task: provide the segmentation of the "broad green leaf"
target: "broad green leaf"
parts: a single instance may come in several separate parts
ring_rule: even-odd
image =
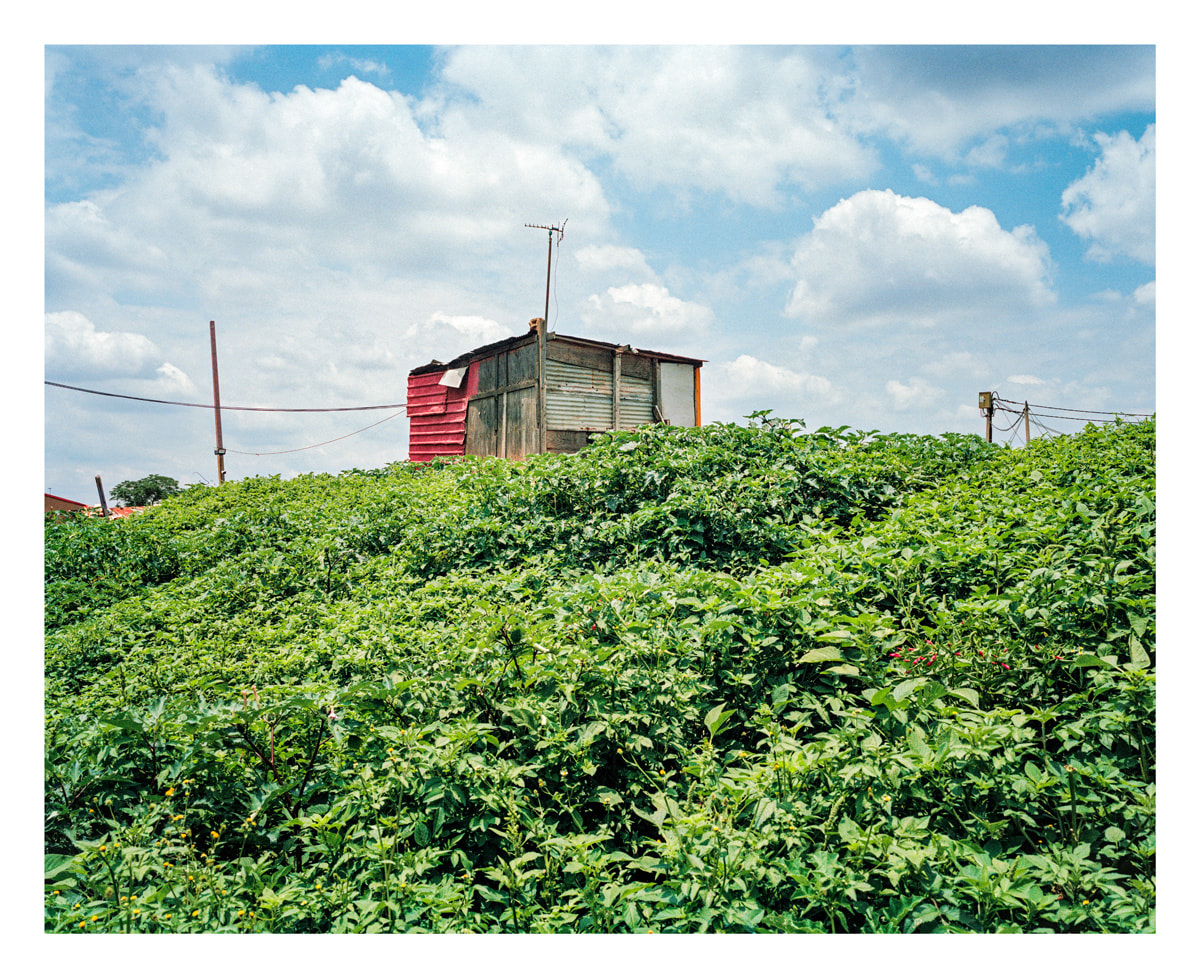
[[[1151,659],[1142,644],[1134,634],[1130,634],[1130,667],[1136,670],[1146,670],[1150,668],[1151,664]]]
[[[816,641],[844,640],[853,638],[854,634],[848,630],[842,629],[836,629],[823,634],[816,637]]]
[[[924,733],[918,726],[911,725],[907,728],[906,737],[909,744],[913,749],[922,759],[927,761],[933,756],[928,744]]]
[[[56,854],[45,854],[44,858],[45,866],[45,879],[50,880],[58,878],[70,868],[74,857],[70,855]]]
[[[667,814],[666,809],[657,809],[651,813],[646,812],[636,806],[631,806],[634,813],[645,820],[650,822],[660,831]]]
[[[798,660],[800,664],[817,662],[838,661],[842,660],[842,650],[838,648],[830,646],[820,647],[805,654]]]
[[[950,694],[958,697],[969,703],[974,709],[979,709],[979,694],[977,690],[971,688],[961,687],[950,689]]]
[[[708,711],[704,719],[704,724],[708,731],[710,738],[715,738],[719,732],[724,726],[729,717],[733,716],[733,711],[729,710],[724,710],[725,703],[721,702]]]

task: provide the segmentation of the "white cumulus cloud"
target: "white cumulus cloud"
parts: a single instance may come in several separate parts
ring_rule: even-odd
[[[622,271],[635,276],[648,279],[655,277],[640,249],[632,247],[607,244],[605,245],[585,245],[575,250],[573,256],[581,269],[590,272]]]
[[[638,334],[665,332],[702,331],[708,328],[713,320],[713,313],[706,305],[674,297],[667,288],[659,284],[651,282],[609,287],[603,295],[592,294],[588,300],[588,309],[585,316],[589,323],[603,324],[607,331],[627,331]]]
[[[456,343],[464,348],[448,355],[452,357],[478,346],[483,345],[518,334],[521,330],[503,326],[492,318],[476,315],[452,315],[438,310],[422,324],[411,327],[408,332],[410,336],[431,336],[440,338],[449,343]]]
[[[901,196],[891,191],[866,190],[838,203],[816,219],[813,230],[800,240],[792,261],[797,280],[785,312],[814,324],[849,327],[872,327],[896,324],[933,326],[972,316],[1036,309],[1053,301],[1048,250],[1029,226],[1004,230],[990,210],[975,205],[956,213],[928,199]]]
[[[830,395],[834,387],[827,378],[809,373],[794,370],[766,362],[747,354],[742,354],[732,361],[714,368],[724,382],[742,390],[778,394]]]
[[[1091,242],[1086,256],[1097,261],[1108,261],[1117,256],[1126,256],[1147,264],[1155,262],[1156,198],[1156,180],[1155,125],[1149,125],[1139,141],[1123,131],[1114,136],[1096,134],[1095,139],[1101,153],[1092,169],[1063,192],[1061,219],[1080,237]]]
[[[965,154],[973,166],[1001,167],[1013,137],[1027,136],[1036,126],[1066,130],[1077,120],[1116,110],[1148,110],[1155,101],[1155,51],[1152,46],[1034,45],[974,45],[928,46],[893,45],[855,48],[850,56],[853,64],[845,69],[853,81],[852,94],[841,108],[841,118],[863,129],[885,132],[918,152],[953,160]]]
[[[152,377],[160,366],[166,366],[156,345],[145,336],[137,333],[99,330],[88,318],[74,310],[45,314],[45,365],[48,379],[67,378],[137,378]]]
[[[443,71],[445,82],[469,93],[476,102],[469,114],[528,138],[572,147],[606,156],[620,173],[641,190],[668,188],[687,198],[693,191],[720,193],[735,202],[769,207],[779,202],[781,188],[788,183],[810,188],[870,174],[877,165],[876,153],[835,121],[841,92],[834,49],[780,49],[712,46],[554,47],[521,48],[469,46],[449,51]],[[552,84],[530,85],[530,78],[554,79]]]
[[[936,405],[947,393],[943,390],[920,377],[912,377],[907,384],[894,380],[889,380],[884,387],[896,410],[908,410]]]

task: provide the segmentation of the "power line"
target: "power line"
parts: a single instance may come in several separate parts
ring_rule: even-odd
[[[1066,411],[1075,414],[1124,416],[1133,417],[1151,417],[1153,414],[1116,411],[1101,411],[1086,409],[1079,409],[1042,405],[1030,403],[1028,407],[1054,411]],[[997,397],[993,398],[999,402],[1017,405],[1023,403]],[[1044,415],[1052,417],[1067,417],[1060,415]]]
[[[231,410],[284,413],[322,413],[375,410],[394,408],[405,409],[406,403],[397,404],[330,408],[276,408],[221,405],[221,410]],[[103,396],[166,405],[192,407],[213,410],[214,405],[149,398],[99,391],[45,380],[45,385]],[[225,449],[228,453],[241,455],[264,456],[287,454],[303,451],[333,443],[353,436],[399,416],[400,410],[393,414],[365,427],[341,436],[311,445],[298,448],[271,452],[254,452]]]
[[[1103,419],[1094,419],[1081,417],[1074,415],[1048,414],[1043,412],[1031,413],[1030,416],[1077,421],[1091,421],[1096,420],[1102,423],[1114,423]],[[997,404],[997,410],[1016,415],[1023,416],[1025,412],[1023,407],[1019,409],[1005,407]],[[1154,415],[1137,415],[1126,412],[1106,412],[1115,416],[1144,417],[1151,417]],[[1070,409],[1058,409],[1062,410],[1072,410]]]
[[[251,452],[226,449],[229,453],[233,454],[259,456],[268,456],[294,453],[330,444],[350,437],[386,422],[398,416],[401,412],[396,413],[350,433],[315,444],[293,449],[269,452]]]
[[[1067,408],[1033,404],[1000,397],[997,391],[979,393],[980,414],[987,420],[987,441],[992,441],[994,432],[1011,432],[1006,443],[1010,445],[1016,437],[1018,424],[1024,419],[1026,428],[1026,445],[1030,440],[1030,424],[1036,424],[1042,435],[1065,434],[1044,424],[1038,419],[1053,418],[1088,424],[1118,424],[1125,418],[1153,418],[1156,414]],[[1005,427],[995,426],[993,419],[996,411],[1014,415],[1011,425]],[[1049,413],[1045,412],[1071,412],[1067,413]],[[1035,413],[1032,408],[1041,409]]]
[[[401,408],[406,407],[406,403],[333,408],[286,408],[254,407],[221,405],[221,411],[229,410],[286,413],[323,413],[377,410]],[[68,385],[56,382],[45,381],[45,385],[103,396],[159,404],[200,408],[213,410],[216,405],[165,400],[113,393]]]
[[[1031,420],[1044,434],[1064,435],[1064,433],[1055,429],[1050,428],[1039,421],[1039,415],[1031,415]]]
[[[1017,414],[1017,417],[1014,419],[1012,424],[1006,428],[1002,428],[997,426],[993,427],[995,431],[1006,431],[1015,429],[1024,413],[1023,411],[1017,412],[1012,412],[1008,409],[999,406],[998,410]]]

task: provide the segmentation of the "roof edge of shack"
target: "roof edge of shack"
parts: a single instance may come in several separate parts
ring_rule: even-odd
[[[536,341],[536,332],[528,332],[487,344],[459,355],[448,362],[433,361],[410,370],[409,376],[424,374],[440,370],[445,371],[464,366],[476,360],[517,346],[523,343]],[[545,335],[548,341],[561,341],[615,351],[620,351],[668,362],[686,363],[698,367],[708,361],[702,359],[632,347],[628,344],[619,344],[549,332]]]

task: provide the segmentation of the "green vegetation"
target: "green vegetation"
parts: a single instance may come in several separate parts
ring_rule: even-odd
[[[175,478],[152,474],[137,480],[123,481],[114,486],[112,492],[113,498],[128,506],[146,506],[178,494],[182,491]]]
[[[1155,928],[1155,422],[1114,426],[1009,451],[968,436],[918,437],[820,429],[758,415],[748,425],[611,433],[580,455],[458,462],[194,487],[139,516],[46,522],[46,931],[56,932],[1149,932]]]

